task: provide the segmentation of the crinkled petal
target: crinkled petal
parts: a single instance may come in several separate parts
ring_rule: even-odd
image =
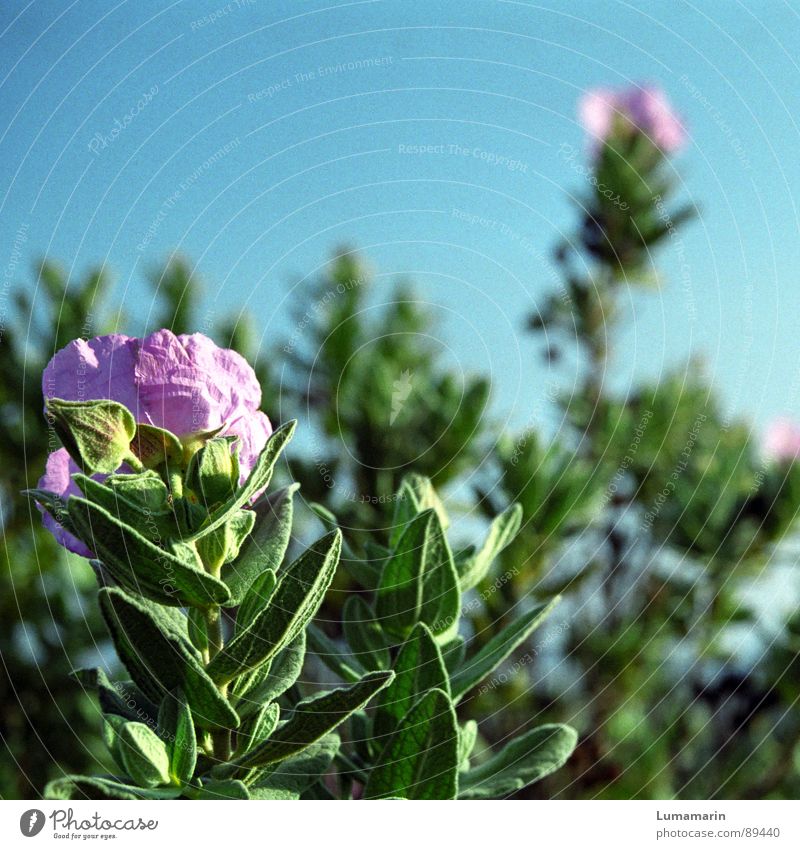
[[[240,472],[240,483],[243,483],[259,456],[272,432],[272,427],[269,419],[263,412],[259,411],[254,414],[249,414],[233,421],[222,433],[222,435],[234,435],[238,437]]]
[[[100,399],[110,399],[123,404],[133,411],[136,404],[136,393],[134,383],[134,370],[139,340],[117,334],[113,334],[86,340],[80,339],[72,341],[55,355],[44,370],[42,387],[45,398],[59,398],[72,401],[84,401]]]

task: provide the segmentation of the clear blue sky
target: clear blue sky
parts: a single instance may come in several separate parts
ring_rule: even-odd
[[[145,268],[176,248],[193,258],[208,285],[204,310],[220,316],[246,303],[258,313],[265,342],[291,329],[286,300],[297,277],[315,272],[334,245],[345,240],[363,249],[385,280],[410,275],[444,319],[442,338],[452,360],[467,370],[490,371],[496,384],[495,410],[520,426],[544,403],[549,377],[521,330],[523,316],[553,285],[546,258],[556,236],[574,222],[569,198],[586,186],[559,154],[561,144],[583,145],[574,102],[586,87],[644,80],[660,83],[687,120],[692,142],[677,162],[685,199],[698,202],[704,214],[660,255],[666,283],[661,291],[631,298],[628,325],[616,361],[619,386],[682,364],[691,350],[707,355],[712,379],[730,409],[750,413],[760,425],[778,413],[800,414],[798,244],[800,73],[796,60],[800,31],[799,13],[780,0],[681,2],[448,2],[396,0],[353,2],[32,2],[5,1],[0,9],[0,203],[0,282],[25,279],[26,268],[14,256],[52,255],[77,272],[104,260],[117,272],[115,298],[145,327],[151,298],[142,281]],[[445,152],[407,153],[412,145],[443,145]],[[114,137],[115,120],[127,125]]]

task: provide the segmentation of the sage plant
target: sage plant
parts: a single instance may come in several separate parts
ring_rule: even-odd
[[[512,505],[495,519],[484,544],[454,554],[446,535],[447,516],[428,479],[410,475],[399,490],[389,544],[343,554],[343,536],[329,512],[319,511],[332,528],[291,563],[283,563],[291,537],[294,486],[268,490],[277,463],[295,428],[292,422],[273,430],[260,408],[261,391],[251,367],[236,353],[221,349],[203,335],[176,336],[164,329],[142,340],[115,335],[74,341],[57,353],[43,374],[46,416],[63,447],[51,453],[40,485],[30,492],[59,543],[89,558],[99,581],[100,609],[128,679],[112,681],[104,669],[76,670],[77,682],[97,692],[105,739],[117,768],[112,775],[59,777],[45,788],[48,798],[199,799],[399,798],[404,799],[493,798],[508,795],[560,768],[575,746],[576,732],[564,725],[548,725],[530,730],[492,754],[473,755],[479,725],[458,720],[457,704],[519,647],[549,612],[554,602],[530,607],[477,652],[470,651],[459,625],[465,597],[487,574],[494,560],[519,530],[521,509]],[[344,641],[335,642],[312,623],[342,559],[364,590],[345,601]],[[312,693],[301,678],[308,648],[337,675],[342,685]]]

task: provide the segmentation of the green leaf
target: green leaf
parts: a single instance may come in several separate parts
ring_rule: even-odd
[[[268,775],[259,777],[255,783],[256,788],[299,795],[326,773],[339,750],[341,742],[337,734],[331,733],[309,746],[297,755],[283,761]]]
[[[27,489],[22,491],[23,494],[32,499],[46,511],[56,522],[56,523],[74,536],[77,536],[77,532],[73,526],[67,508],[68,501],[61,495],[37,488]]]
[[[203,653],[207,651],[209,647],[209,642],[207,629],[208,627],[204,612],[197,608],[189,608],[187,615],[188,637],[193,646],[200,652]]]
[[[103,800],[108,799],[125,800],[148,799],[175,799],[181,794],[180,788],[154,788],[148,789],[127,785],[115,779],[74,775],[69,775],[50,782],[45,788],[44,797],[51,800]]]
[[[253,531],[243,544],[238,557],[232,564],[224,568],[222,576],[230,591],[231,596],[227,606],[240,605],[256,577],[266,570],[278,571],[290,542],[293,517],[293,493],[299,488],[296,483],[259,500],[252,510],[256,517]]]
[[[243,509],[231,513],[225,523],[210,534],[204,536],[196,542],[196,550],[207,571],[217,574],[221,568],[223,564],[233,561],[237,556],[241,546],[252,531],[255,521],[255,515],[252,511]]]
[[[548,603],[539,605],[513,622],[501,632],[493,637],[473,658],[467,660],[451,678],[451,690],[456,703],[470,690],[479,683],[512,653],[542,622],[550,613],[561,598],[557,597]]]
[[[521,525],[523,513],[521,505],[515,503],[499,515],[492,522],[486,539],[480,550],[460,563],[459,583],[462,593],[476,586],[486,575],[496,557],[507,547],[517,534]]]
[[[166,488],[164,487],[165,500],[160,508],[150,508],[130,500],[124,494],[126,488],[110,487],[80,473],[72,474],[73,480],[87,499],[102,508],[121,523],[134,528],[151,542],[158,542],[179,535],[179,529],[174,515],[166,506]],[[159,481],[163,487],[163,482]]]
[[[126,772],[138,785],[145,787],[154,787],[171,783],[170,760],[166,746],[156,733],[143,723],[123,721],[117,732],[118,739],[117,748]]]
[[[485,763],[462,774],[459,798],[468,799],[492,799],[509,795],[548,775],[563,766],[573,751],[577,742],[577,732],[566,725],[545,725],[531,731],[512,741]]]
[[[145,604],[116,588],[103,588],[99,593],[101,610],[120,658],[136,683],[149,699],[158,704],[169,691],[180,688],[185,694],[196,722],[204,728],[235,728],[239,721],[236,713],[211,680],[199,660],[196,652],[185,639],[163,629]]]
[[[125,588],[165,605],[180,606],[204,606],[227,603],[229,596],[227,587],[197,566],[159,548],[132,528],[122,524],[106,510],[84,499],[73,496],[68,501],[69,515],[78,536],[95,554],[115,580]]]
[[[232,513],[242,508],[260,491],[266,488],[270,481],[279,456],[292,437],[297,423],[293,421],[279,427],[267,441],[250,474],[242,487],[219,507],[212,511],[204,525],[186,540],[191,542],[202,538],[224,524]]]
[[[208,673],[217,684],[225,684],[244,672],[254,669],[269,660],[303,630],[316,613],[333,578],[338,563],[341,546],[341,532],[337,530],[315,543],[284,571],[267,607],[258,614],[248,628],[236,635],[209,664]]]
[[[431,509],[420,514],[405,530],[393,554],[385,566],[378,589],[376,611],[381,625],[388,631],[399,636],[406,637],[418,622],[424,622],[436,636],[446,642],[457,630],[460,611],[460,596],[452,553],[436,513]]]
[[[252,623],[255,618],[268,604],[271,596],[277,585],[277,577],[274,571],[268,569],[260,574],[252,583],[240,606],[236,616],[235,631],[239,633],[247,629]]]
[[[309,509],[313,512],[322,523],[325,528],[331,531],[338,527],[338,522],[336,517],[333,512],[323,505],[316,502],[308,502],[307,505]]]
[[[247,800],[252,797],[244,783],[238,780],[228,779],[219,780],[215,779],[203,780],[201,788],[193,798],[206,801],[219,800]]]
[[[467,720],[459,730],[459,752],[458,756],[459,766],[459,771],[466,771],[469,767],[469,758],[474,748],[478,732],[478,724],[473,720]]]
[[[450,674],[462,664],[466,655],[466,640],[460,635],[456,635],[451,641],[442,647],[442,653],[444,662],[447,669]]]
[[[234,687],[238,712],[244,717],[248,716],[263,703],[275,700],[293,685],[301,673],[305,657],[306,645],[306,632],[300,632],[294,640],[279,653],[276,657],[249,676],[245,676],[243,687]]]
[[[277,726],[280,715],[280,707],[275,701],[263,705],[254,715],[243,722],[241,727],[237,733],[237,751],[243,754],[266,740],[273,732]]]
[[[233,762],[237,767],[248,768],[263,766],[283,761],[297,754],[325,736],[368,702],[381,689],[393,680],[394,672],[382,671],[369,674],[352,686],[338,689],[299,703],[289,720],[275,731],[269,739]]]
[[[445,531],[449,527],[450,521],[443,504],[430,479],[424,476],[414,473],[405,476],[404,483],[408,484],[413,492],[420,512],[430,509],[435,511],[439,519],[441,526]]]
[[[455,710],[446,692],[436,689],[427,692],[406,715],[395,733],[388,741],[371,772],[365,792],[365,799],[396,797],[408,799],[456,799],[458,782],[457,775],[459,760],[459,736]]]
[[[267,787],[257,787],[249,787],[250,798],[255,800],[276,801],[282,801],[297,800],[300,798],[298,794],[290,790],[278,789]]]
[[[132,441],[130,447],[133,453],[147,469],[153,469],[166,462],[170,466],[180,467],[183,459],[183,446],[179,438],[167,430],[145,423],[140,423],[137,427],[135,436]]]
[[[391,549],[396,546],[406,528],[410,523],[422,510],[410,481],[404,479],[397,493],[389,544]]]
[[[111,682],[104,671],[100,668],[75,670],[72,675],[83,687],[96,690],[101,710],[104,714],[116,715],[131,721],[142,721],[152,725],[156,720],[158,709],[154,703],[131,681]]]
[[[136,474],[116,474],[108,476],[104,482],[115,494],[121,496],[141,509],[152,511],[164,510],[168,508],[168,499],[169,493],[165,483],[157,473],[152,470]]]
[[[195,730],[189,705],[180,690],[166,695],[162,701],[158,717],[158,728],[162,737],[167,743],[167,750],[169,757],[169,773],[173,783],[186,784],[193,778],[197,757],[197,750]]]
[[[368,670],[389,668],[390,656],[386,643],[384,633],[375,618],[375,614],[367,603],[361,596],[351,595],[344,604],[342,615],[342,623],[345,637],[357,661]]]
[[[449,682],[440,651],[431,632],[424,624],[419,623],[400,649],[394,665],[396,676],[392,684],[382,691],[377,701],[373,735],[380,746],[384,745],[387,738],[397,727],[403,718],[424,693],[437,688],[449,694]]]
[[[136,425],[133,415],[123,404],[108,400],[68,401],[48,397],[45,401],[46,416],[53,426],[62,443],[78,466],[95,473],[113,473],[126,461],[136,462],[132,458],[130,444],[136,432]]]
[[[310,648],[319,658],[325,666],[345,681],[351,683],[359,680],[367,672],[355,659],[342,653],[336,643],[332,640],[315,624],[311,623],[306,631]]]
[[[344,550],[341,561],[342,568],[362,587],[371,592],[375,591],[379,583],[383,568],[383,558],[374,558],[378,546],[366,543],[364,558],[356,557]]]
[[[237,437],[212,437],[191,457],[186,475],[186,485],[206,507],[232,499],[239,479],[238,451],[233,444]]]

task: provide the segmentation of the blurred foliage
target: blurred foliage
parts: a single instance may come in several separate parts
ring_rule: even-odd
[[[280,387],[281,407],[312,431],[311,450],[293,457],[291,475],[301,483],[305,498],[319,502],[332,511],[352,535],[364,529],[378,529],[378,542],[386,541],[385,520],[391,516],[391,503],[404,475],[411,470],[430,479],[440,489],[481,464],[489,385],[487,378],[466,375],[441,363],[435,341],[435,325],[429,308],[415,297],[410,286],[402,283],[386,291],[379,290],[365,263],[353,251],[339,250],[323,275],[301,296],[294,331],[282,349],[289,359],[289,373]]]
[[[69,677],[75,658],[92,647],[100,632],[98,618],[91,607],[83,602],[96,582],[86,562],[65,552],[41,526],[40,518],[20,491],[35,485],[51,448],[48,430],[43,426],[41,372],[53,352],[72,339],[110,329],[103,322],[103,299],[109,280],[103,269],[93,269],[80,281],[70,281],[57,265],[46,260],[34,268],[34,285],[15,291],[16,314],[4,329],[2,364],[0,368],[0,458],[4,471],[0,492],[4,540],[0,581],[0,652],[4,664],[0,676],[0,733],[9,753],[0,776],[0,797],[17,798],[40,794],[43,783],[59,766],[67,770],[82,767],[101,750],[100,741],[90,733],[83,735],[78,729],[90,728],[91,702],[72,686]]]

